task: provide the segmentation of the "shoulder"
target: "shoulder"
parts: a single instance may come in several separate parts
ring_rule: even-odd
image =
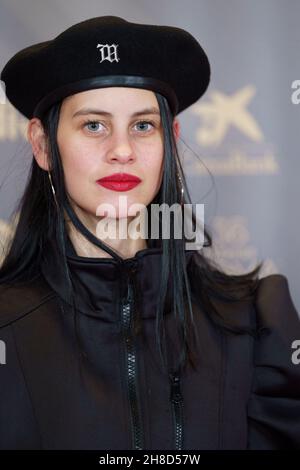
[[[0,284],[0,328],[20,318],[34,310],[52,298],[56,296],[56,294],[51,288],[41,274],[32,280],[18,284],[10,285],[4,284]]]
[[[266,333],[268,329],[280,331],[280,334],[284,334],[290,336],[293,331],[298,333],[300,338],[300,319],[293,302],[289,287],[288,279],[283,274],[272,274],[258,280],[254,291],[251,296],[234,300],[225,300],[222,298],[212,297],[212,303],[222,320],[234,327],[250,331],[257,331]]]
[[[294,327],[299,331],[300,325],[299,313],[296,310],[290,291],[289,284],[287,277],[281,274],[273,274],[259,280],[259,281],[256,293],[255,303],[257,314],[257,321],[267,327],[275,326],[286,329],[287,326]]]
[[[280,296],[289,294],[289,283],[287,277],[282,274],[272,274],[267,276],[260,279],[258,284],[257,295],[260,300],[266,296],[275,295]]]
[[[273,449],[300,448],[300,364],[294,360],[294,346],[296,341],[300,340],[300,320],[290,293],[288,279],[279,273],[260,279],[256,294],[256,302],[257,322],[261,328],[265,329],[265,333],[259,336],[257,340],[253,358],[254,362],[254,371],[251,392],[247,408],[249,421],[248,432],[248,449]]]

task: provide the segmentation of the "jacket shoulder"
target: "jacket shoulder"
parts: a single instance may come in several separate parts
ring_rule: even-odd
[[[0,284],[0,328],[20,318],[34,310],[57,294],[53,291],[42,275],[41,273],[32,280],[21,284],[17,283],[12,285],[8,284]]]
[[[297,330],[299,327],[299,315],[296,309],[291,296],[288,279],[283,274],[273,274],[260,279],[257,290],[256,297],[256,307],[258,315],[258,322],[263,324],[268,327],[283,327],[287,325],[287,321],[292,326],[296,326]]]
[[[262,278],[259,282],[256,299],[257,321],[261,327],[266,327],[265,333],[257,339],[253,357],[255,366],[254,370],[251,393],[247,408],[249,421],[248,426],[248,449],[262,450],[289,449],[300,449],[300,371],[299,364],[293,358],[295,339],[298,343],[300,336],[300,320],[292,299],[287,278],[279,273]]]

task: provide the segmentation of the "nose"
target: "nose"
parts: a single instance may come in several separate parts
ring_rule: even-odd
[[[130,138],[127,133],[128,132],[123,131],[119,131],[114,133],[112,140],[112,144],[107,156],[109,161],[112,162],[116,161],[123,163],[127,163],[135,160],[134,152],[132,146],[130,142]]]

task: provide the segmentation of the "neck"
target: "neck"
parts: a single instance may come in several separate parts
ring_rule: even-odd
[[[111,255],[99,247],[95,245],[86,238],[76,229],[66,213],[65,214],[66,228],[70,239],[78,256],[93,258],[111,258]],[[127,231],[127,238],[106,238],[102,241],[117,253],[121,257],[125,259],[133,257],[139,251],[147,248],[147,243],[145,238],[131,239]],[[81,221],[94,236],[98,236],[96,231],[97,223],[99,223],[99,218],[89,218],[80,208],[75,208],[74,210]],[[126,223],[125,219],[116,219],[116,233],[118,236],[120,225]],[[127,218],[127,223],[129,226],[129,221]]]

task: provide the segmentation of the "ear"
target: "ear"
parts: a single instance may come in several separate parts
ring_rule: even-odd
[[[180,124],[177,118],[174,118],[173,123],[173,128],[176,141],[178,141],[180,132]]]
[[[48,159],[47,144],[46,137],[44,131],[41,121],[37,118],[34,118],[29,121],[27,131],[27,138],[31,145],[34,158],[35,158],[39,167],[46,171],[50,170],[49,169]]]

